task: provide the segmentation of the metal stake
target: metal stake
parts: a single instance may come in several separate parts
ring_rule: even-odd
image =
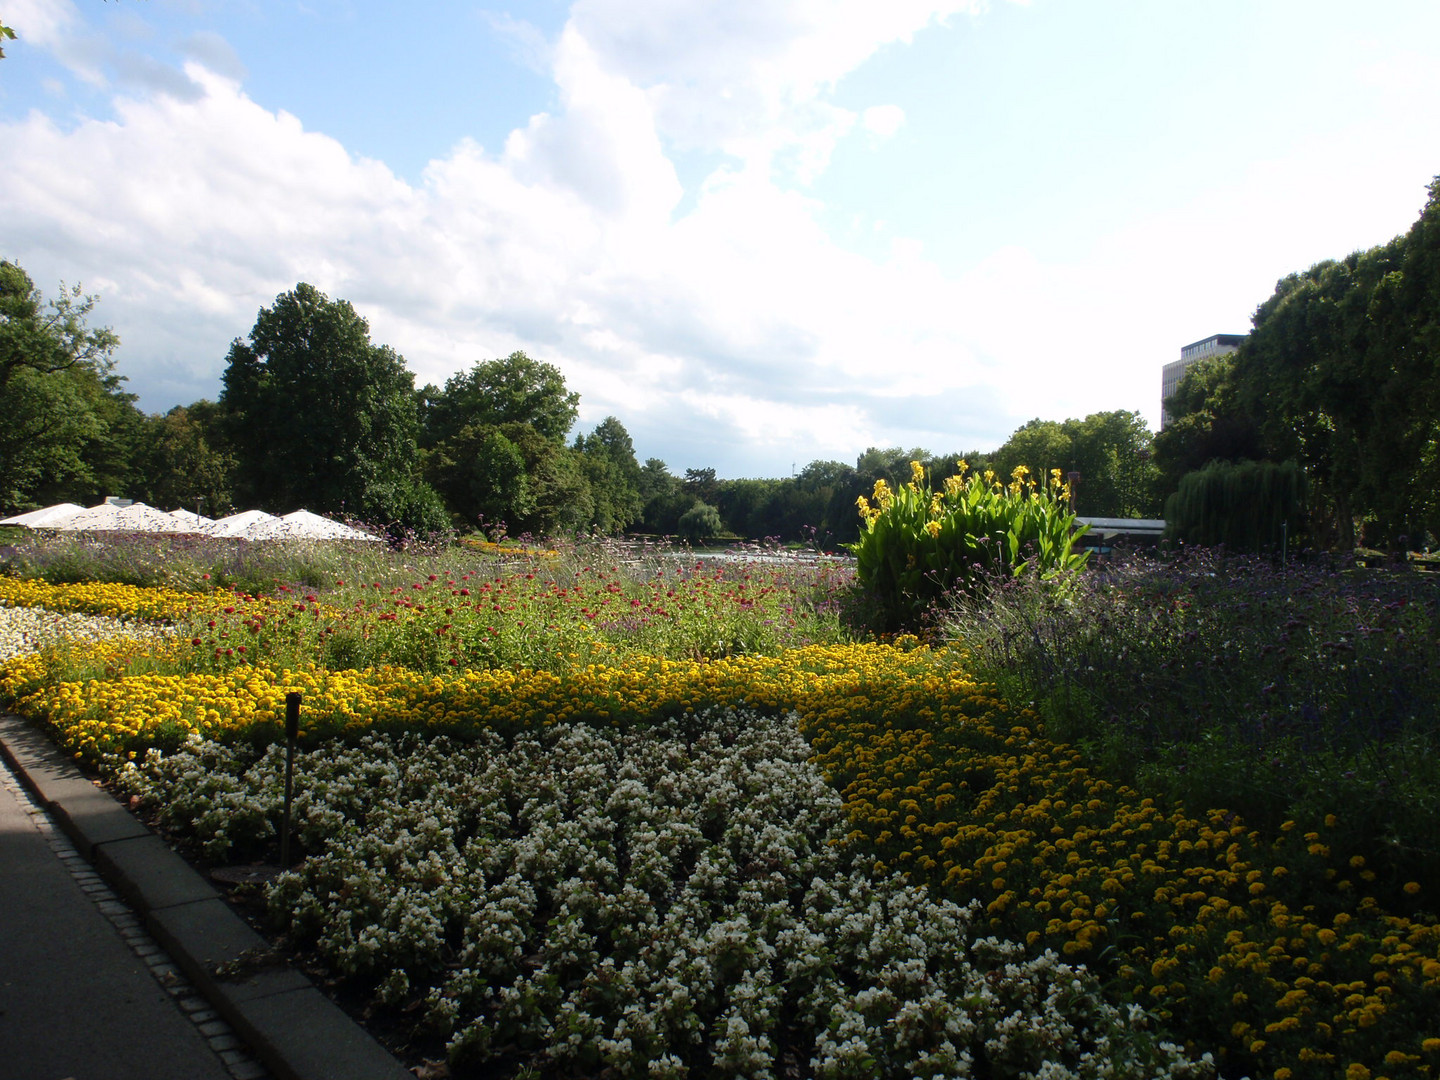
[[[288,869],[290,865],[290,843],[294,753],[298,734],[299,714],[302,695],[298,692],[289,692],[286,697],[286,762],[284,800],[280,846],[280,864],[282,869]]]

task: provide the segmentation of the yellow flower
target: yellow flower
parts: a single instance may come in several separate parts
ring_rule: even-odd
[[[936,520],[931,520],[926,523],[924,527],[926,532],[933,538],[938,536],[941,530],[941,523]]]
[[[1414,895],[1420,893],[1421,887],[1418,882],[1410,881],[1403,886],[1403,891],[1409,895]]]
[[[1369,1069],[1361,1063],[1352,1063],[1347,1067],[1345,1075],[1346,1080],[1370,1080],[1371,1074]]]
[[[919,461],[910,461],[911,475],[911,481],[912,485],[919,487],[925,478],[925,472]]]

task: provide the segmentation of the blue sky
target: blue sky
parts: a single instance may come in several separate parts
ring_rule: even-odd
[[[871,444],[958,451],[994,448],[1024,421],[1133,408],[1158,423],[1160,370],[1188,341],[1244,329],[1280,276],[1388,239],[1413,222],[1440,167],[1440,4],[1416,3],[891,0],[574,0],[500,6],[444,0],[404,7],[353,0],[0,0],[0,19],[18,32],[0,67],[0,256],[20,262],[47,293],[74,281],[102,297],[97,316],[120,334],[119,369],[151,412],[217,393],[229,341],[248,332],[259,308],[302,279],[352,302],[425,383],[518,348],[558,365],[582,398],[581,428],[613,413],[631,430],[639,456],[739,476],[783,475],[815,458],[852,459]]]

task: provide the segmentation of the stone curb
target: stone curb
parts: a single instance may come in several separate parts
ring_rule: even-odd
[[[88,780],[45,736],[20,717],[0,713],[0,753],[77,848],[131,905],[154,937],[223,1018],[248,1042],[255,1055],[281,1080],[413,1080],[413,1075],[299,972],[268,957],[265,940],[223,902],[213,887],[108,793]]]

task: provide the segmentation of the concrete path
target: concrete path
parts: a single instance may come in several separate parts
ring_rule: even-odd
[[[410,1072],[297,971],[271,955],[264,940],[224,903],[214,888],[105,791],[88,781],[37,729],[18,717],[0,714],[0,1080],[390,1080],[415,1080]]]
[[[35,807],[7,769],[0,779],[0,1079],[22,1080],[231,1080],[231,1073],[194,1022],[81,884],[109,891]],[[102,896],[100,904],[116,903]]]

